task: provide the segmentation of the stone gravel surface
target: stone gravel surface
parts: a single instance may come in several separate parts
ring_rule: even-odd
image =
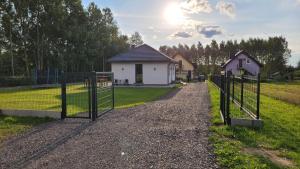
[[[101,117],[94,122],[88,122],[85,120],[67,120],[63,122],[55,122],[44,125],[35,128],[31,131],[6,142],[1,148],[0,157],[0,168],[66,168],[78,169],[87,168],[153,168],[201,168],[206,169],[217,168],[211,146],[208,141],[210,120],[209,111],[209,97],[206,83],[194,83],[183,87],[181,90],[157,101],[148,103],[147,104],[127,109],[115,110]]]

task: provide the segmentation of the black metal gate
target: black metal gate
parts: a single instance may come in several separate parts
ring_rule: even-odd
[[[114,94],[113,73],[109,72],[85,72],[83,73],[63,73],[61,83],[61,94],[62,106],[61,119],[70,118],[83,118],[95,120],[96,118],[113,109],[114,109]]]

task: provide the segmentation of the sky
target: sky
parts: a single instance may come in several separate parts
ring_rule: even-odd
[[[112,10],[116,22],[119,27],[122,34],[130,35],[137,31],[142,35],[144,42],[158,49],[161,45],[178,45],[179,43],[191,45],[200,42],[205,45],[210,43],[212,39],[219,41],[248,39],[250,37],[266,38],[270,36],[282,36],[286,38],[289,43],[289,47],[292,51],[292,56],[287,64],[296,66],[300,58],[300,0],[81,0],[85,8],[89,3],[94,2],[101,8],[108,7]]]

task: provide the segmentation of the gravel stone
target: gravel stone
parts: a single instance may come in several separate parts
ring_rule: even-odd
[[[54,122],[36,127],[30,131],[5,142],[1,149],[0,156],[0,168],[65,168],[79,169],[84,168],[138,168],[196,168],[211,169],[218,168],[212,151],[212,147],[208,141],[210,120],[209,111],[210,104],[207,86],[205,83],[192,83],[173,93],[159,100],[131,108],[116,110],[106,114],[93,122],[81,119],[70,119],[63,121]]]

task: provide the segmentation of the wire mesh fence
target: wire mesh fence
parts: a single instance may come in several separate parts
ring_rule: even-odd
[[[61,118],[92,118],[93,112],[95,116],[93,119],[98,116],[113,109],[114,107],[114,92],[113,73],[105,72],[69,72],[60,74],[59,78],[50,82],[50,80],[40,81],[40,84],[33,83],[25,86],[11,87],[0,87],[0,111],[12,110],[15,111],[24,111],[24,110],[41,112],[42,111],[61,113]],[[45,79],[50,79],[48,75]]]
[[[96,73],[97,91],[97,116],[99,116],[108,111],[112,110],[114,107],[114,89],[113,82],[114,76],[113,78],[113,73],[99,72]]]
[[[231,112],[230,109],[234,108],[231,103],[234,103],[239,106],[241,110],[247,113],[251,118],[256,119],[260,118],[259,110],[260,102],[260,75],[256,76],[246,76],[244,75],[240,76],[236,76],[229,74],[223,75],[215,75],[211,76],[211,80],[220,90],[220,110],[222,114],[225,124],[230,124],[230,118],[237,114],[232,114],[236,111]],[[242,116],[237,115],[241,118]]]
[[[28,85],[23,86],[11,87],[0,87],[0,110],[25,110],[42,111],[46,111],[61,112],[61,91],[60,84],[58,83],[49,84],[45,83],[38,84],[34,83],[28,83]],[[29,78],[21,78],[24,79],[31,79]],[[5,85],[0,85],[1,86]]]
[[[90,104],[91,94],[91,83],[92,73],[88,72],[78,72],[74,73],[64,73],[62,77],[63,83],[65,83],[65,91],[64,95],[63,100],[66,101],[66,116],[75,117],[73,116],[81,117],[90,118],[91,108]],[[63,85],[62,88],[64,87]]]
[[[114,107],[114,94],[113,73],[105,72],[91,72],[87,73],[64,73],[62,77],[62,109],[61,118],[92,118],[93,121],[95,118],[113,109]]]
[[[259,98],[260,92],[260,76],[258,73],[258,76],[248,76],[250,75],[234,76],[235,75],[230,76],[231,82],[231,86],[232,90],[231,93],[232,101],[236,102],[240,107],[243,110],[247,113],[252,117],[254,117],[259,120],[259,108],[260,96]]]
[[[211,77],[210,75],[210,80],[216,85],[220,88],[221,88],[221,82],[222,84],[221,79],[221,75],[212,75]]]

